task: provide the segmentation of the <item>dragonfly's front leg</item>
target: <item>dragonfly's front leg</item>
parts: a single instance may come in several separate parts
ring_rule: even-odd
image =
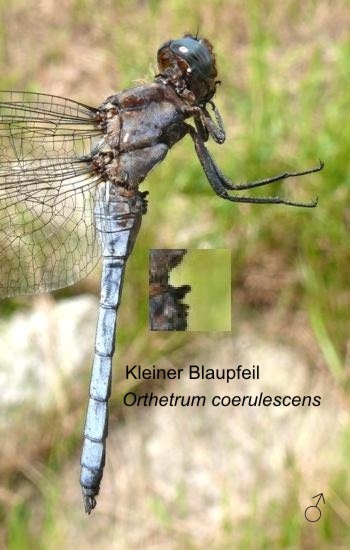
[[[192,126],[187,125],[188,131],[194,142],[197,155],[209,182],[217,195],[226,200],[234,202],[251,203],[276,204],[283,204],[302,207],[315,207],[317,204],[317,198],[313,201],[309,203],[296,202],[283,199],[277,196],[273,197],[252,197],[229,195],[228,190],[235,190],[237,191],[250,189],[270,184],[277,181],[284,180],[291,177],[296,177],[320,171],[323,168],[324,164],[321,160],[319,166],[308,170],[291,173],[285,173],[266,179],[236,185],[223,175],[206,148],[204,143],[200,136]]]
[[[210,135],[216,143],[221,144],[225,141],[226,136],[222,119],[220,114],[214,103],[210,102],[211,106],[213,110],[216,122],[211,119],[210,115],[206,109],[198,106],[186,107],[186,115],[194,117],[197,133],[203,142],[207,141]]]

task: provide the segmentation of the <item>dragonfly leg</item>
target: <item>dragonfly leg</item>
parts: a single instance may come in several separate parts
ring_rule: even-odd
[[[271,183],[292,177],[296,177],[320,171],[324,168],[324,163],[320,161],[319,166],[305,171],[289,173],[288,172],[269,178],[237,185],[233,183],[227,178],[222,173],[214,161],[201,138],[192,126],[187,125],[188,131],[193,140],[197,155],[208,180],[216,194],[220,197],[231,202],[251,203],[274,204],[283,204],[302,207],[315,207],[317,204],[317,198],[309,203],[297,202],[289,200],[283,199],[277,196],[271,197],[251,197],[231,195],[227,192],[231,190],[239,191],[267,185]]]
[[[209,102],[213,111],[215,119],[215,123],[212,119],[207,109],[201,109],[201,116],[202,122],[206,128],[210,135],[216,143],[221,144],[225,141],[226,137],[223,121],[219,112],[213,101]]]
[[[187,114],[194,117],[195,126],[200,139],[204,142],[208,141],[209,135],[213,138],[216,143],[221,144],[225,141],[226,136],[222,119],[220,114],[214,103],[211,100],[210,104],[214,113],[215,119],[215,123],[210,116],[209,112],[204,108],[196,106],[189,109],[187,109]]]

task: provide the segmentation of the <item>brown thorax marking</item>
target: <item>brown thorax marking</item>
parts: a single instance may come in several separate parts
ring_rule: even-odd
[[[102,109],[99,110],[96,116],[96,120],[99,128],[101,128],[105,136],[105,141],[104,150],[95,155],[92,161],[92,166],[95,172],[99,173],[104,181],[108,180],[115,185],[127,188],[128,180],[128,174],[124,171],[120,169],[119,162],[119,155],[115,153],[119,150],[121,127],[122,126],[118,106],[113,103],[109,102],[104,104]]]
[[[114,156],[113,151],[109,151],[105,152],[100,152],[93,157],[91,161],[91,165],[94,172],[100,174],[102,180],[106,181],[108,180],[112,183],[119,186],[127,188],[128,186],[128,174],[120,169],[119,164],[119,158]]]
[[[103,105],[103,109],[99,109],[95,115],[95,119],[97,123],[98,128],[102,130],[105,133],[107,126],[107,125],[111,118],[112,118],[119,113],[118,112],[117,106],[110,102],[108,103]]]

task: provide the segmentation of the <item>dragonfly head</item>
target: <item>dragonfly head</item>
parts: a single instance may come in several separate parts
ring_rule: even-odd
[[[163,44],[159,49],[157,55],[158,66],[160,71],[160,75],[166,77],[170,83],[174,86],[178,95],[187,99],[192,103],[199,104],[204,104],[211,100],[215,93],[217,83],[216,79],[217,73],[215,57],[211,43],[206,39],[200,39],[187,33],[183,38],[169,41]]]

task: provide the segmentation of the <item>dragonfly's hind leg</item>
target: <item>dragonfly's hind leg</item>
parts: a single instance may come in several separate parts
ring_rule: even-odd
[[[238,191],[250,189],[267,185],[274,182],[284,180],[291,177],[296,177],[317,172],[323,169],[324,164],[321,160],[318,166],[308,170],[291,173],[286,172],[277,176],[243,184],[236,185],[224,176],[210,155],[201,138],[192,126],[187,125],[189,133],[193,139],[197,155],[200,161],[208,180],[216,194],[222,198],[233,202],[252,203],[277,204],[283,204],[302,207],[315,207],[317,204],[317,198],[309,203],[298,202],[282,199],[278,196],[272,197],[252,197],[229,195],[228,190],[233,190]]]

